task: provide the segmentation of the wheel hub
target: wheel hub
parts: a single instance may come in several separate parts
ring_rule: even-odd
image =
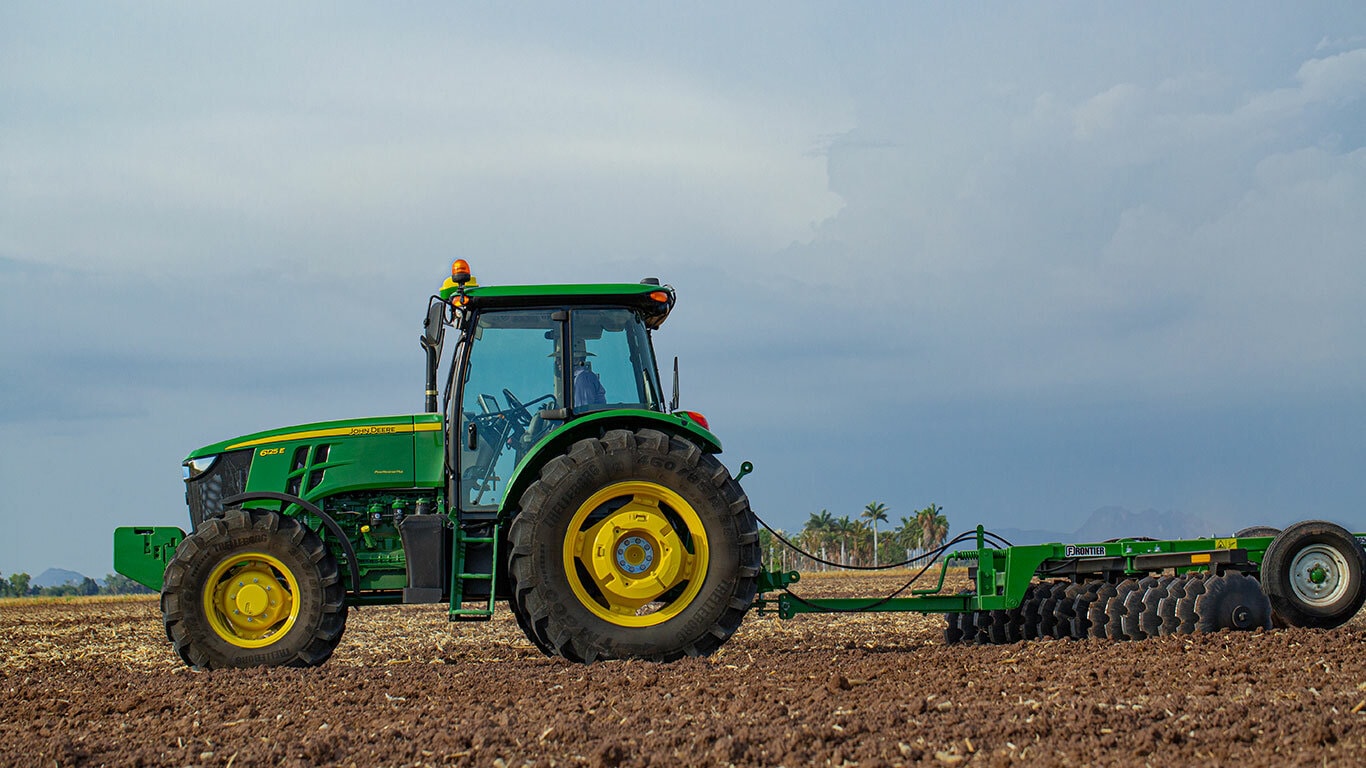
[[[265,588],[257,583],[241,586],[236,596],[230,596],[234,601],[238,610],[249,617],[253,617],[264,613],[270,605],[269,595]]]
[[[1338,600],[1349,587],[1349,569],[1344,554],[1333,547],[1323,544],[1314,544],[1306,547],[1296,554],[1291,563],[1289,574],[1290,585],[1296,596],[1309,605],[1329,605]]]
[[[293,593],[297,587],[287,570],[278,560],[265,556],[254,555],[250,559],[225,561],[217,567],[205,586],[205,608],[211,625],[220,637],[232,644],[244,647],[258,647],[269,644],[291,627],[298,613]]]
[[[686,607],[699,589],[708,561],[705,533],[695,511],[677,494],[664,486],[642,481],[630,481],[609,486],[590,497],[576,514],[565,542],[565,566],[573,590],[585,607],[606,620],[625,626],[645,626],[665,621]]]
[[[629,574],[637,575],[648,570],[655,560],[655,550],[650,542],[637,535],[629,535],[621,539],[617,547],[616,553],[617,567]]]

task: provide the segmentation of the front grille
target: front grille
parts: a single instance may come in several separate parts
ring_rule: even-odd
[[[222,500],[242,493],[245,488],[253,450],[241,450],[220,455],[208,472],[186,482],[186,501],[189,508],[192,529],[197,529],[206,518],[220,514],[224,511]]]

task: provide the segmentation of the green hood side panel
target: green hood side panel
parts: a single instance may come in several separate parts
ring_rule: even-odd
[[[297,425],[250,434],[206,446],[191,453],[189,459],[249,448],[254,453],[245,491],[283,492],[313,501],[338,492],[400,487],[441,487],[443,483],[443,420],[439,414],[419,414],[355,419]]]
[[[518,466],[509,482],[500,516],[510,516],[522,494],[530,484],[536,480],[540,469],[546,462],[568,450],[569,446],[580,439],[597,436],[611,429],[635,429],[645,427],[652,428],[690,440],[709,453],[722,453],[722,447],[718,438],[712,433],[683,416],[636,409],[615,409],[596,413],[576,419],[548,434],[532,449]]]

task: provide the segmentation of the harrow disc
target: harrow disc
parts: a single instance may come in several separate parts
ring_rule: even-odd
[[[1084,639],[1091,637],[1092,627],[1092,621],[1090,615],[1090,608],[1095,602],[1101,590],[1109,585],[1102,581],[1092,581],[1085,584],[1085,588],[1077,596],[1074,601],[1072,628],[1072,637],[1076,639]]]
[[[1138,589],[1139,580],[1130,578],[1123,581],[1116,586],[1116,593],[1108,602],[1106,609],[1106,615],[1105,634],[1109,639],[1119,641],[1131,639],[1127,634],[1124,628],[1124,623],[1127,617],[1127,605],[1129,597]]]
[[[1051,584],[1035,584],[1030,587],[1021,605],[1021,630],[1023,638],[1027,640],[1037,640],[1043,637],[1041,624],[1042,614],[1042,603],[1045,597],[1051,593]]]
[[[1205,591],[1207,574],[1192,574],[1185,585],[1183,595],[1176,606],[1177,617],[1179,621],[1177,633],[1182,634],[1190,634],[1194,632],[1198,618],[1195,605],[1197,600]]]
[[[1158,628],[1160,636],[1167,636],[1178,632],[1180,621],[1177,611],[1177,606],[1184,597],[1186,587],[1192,582],[1191,574],[1186,574],[1172,580],[1168,583],[1165,596],[1159,601],[1158,608],[1159,624]]]
[[[1081,583],[1072,583],[1066,587],[1061,597],[1054,607],[1054,612],[1056,637],[1060,639],[1065,638],[1080,639],[1080,635],[1076,634],[1075,629],[1077,602],[1079,598],[1088,589],[1088,585]]]
[[[945,644],[950,645],[962,642],[964,638],[964,634],[962,626],[962,619],[970,614],[964,613],[945,613],[946,624],[944,635]]]
[[[1066,632],[1060,632],[1058,625],[1057,607],[1059,602],[1065,599],[1067,590],[1071,586],[1071,582],[1061,581],[1053,584],[1039,606],[1039,629],[1041,636],[1056,639],[1066,636]]]
[[[1175,576],[1162,576],[1145,592],[1142,600],[1143,606],[1139,621],[1140,629],[1146,639],[1161,636],[1161,619],[1159,611],[1161,601],[1167,597],[1169,585],[1175,580]]]
[[[1087,616],[1089,624],[1088,637],[1103,639],[1107,637],[1108,609],[1116,594],[1117,585],[1109,582],[1102,582],[1096,591],[1087,609]]]
[[[1144,598],[1148,591],[1158,583],[1158,579],[1152,576],[1148,576],[1139,580],[1132,591],[1127,594],[1124,601],[1125,612],[1121,622],[1124,636],[1130,640],[1141,640],[1147,637],[1142,627],[1142,619],[1144,611]]]
[[[1205,592],[1196,598],[1194,607],[1196,615],[1195,630],[1203,632],[1214,632],[1221,629],[1252,630],[1258,628],[1271,629],[1271,603],[1252,577],[1236,572],[1232,572],[1205,579]]]

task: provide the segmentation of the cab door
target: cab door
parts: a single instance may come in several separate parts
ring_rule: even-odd
[[[462,512],[496,512],[505,501],[506,488],[519,460],[545,428],[545,412],[562,408],[565,389],[560,341],[564,336],[566,313],[552,308],[525,310],[485,311],[476,316],[462,343],[469,344],[458,400],[457,494]]]

